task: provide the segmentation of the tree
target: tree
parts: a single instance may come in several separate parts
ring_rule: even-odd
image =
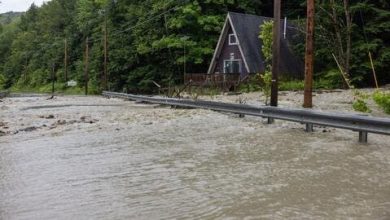
[[[84,81],[83,72],[83,54],[86,36],[90,38],[90,88],[97,93],[101,90],[104,66],[103,39],[103,26],[107,19],[109,46],[110,52],[108,70],[110,72],[109,87],[113,90],[121,91],[125,88],[133,92],[152,92],[157,89],[153,83],[153,80],[166,87],[182,84],[185,63],[188,72],[206,72],[213,53],[228,10],[272,17],[272,1],[258,0],[194,0],[190,1],[160,0],[52,0],[39,7],[33,4],[27,12],[22,15],[19,21],[12,20],[11,24],[3,24],[3,29],[0,33],[0,74],[4,76],[6,87],[44,87],[50,76],[48,67],[49,63],[57,62],[56,71],[58,76],[63,75],[64,38],[67,38],[69,55],[69,79],[79,81],[78,85],[82,86]],[[369,84],[372,77],[367,51],[371,51],[378,76],[382,84],[390,81],[387,71],[390,65],[390,10],[388,1],[384,0],[375,1],[371,0],[362,1],[352,0],[322,0],[317,3],[316,32],[317,57],[316,70],[321,71],[320,77],[328,77],[337,67],[332,56],[332,52],[342,64],[344,71],[349,73],[354,83],[363,86]],[[292,19],[304,17],[305,12],[305,0],[292,0],[284,4],[282,14]],[[59,83],[63,83],[64,77],[59,77]]]
[[[266,65],[265,72],[262,76],[258,75],[261,79],[263,83],[262,90],[263,93],[265,97],[265,104],[268,105],[268,101],[271,95],[272,75],[272,56],[273,34],[273,28],[274,22],[272,21],[265,21],[260,27],[260,35],[259,37],[262,41],[262,48],[261,48],[263,56],[264,56]]]

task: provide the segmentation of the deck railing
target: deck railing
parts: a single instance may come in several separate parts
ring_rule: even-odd
[[[227,89],[231,89],[235,87],[242,81],[241,74],[239,73],[216,74],[197,73],[186,73],[184,77],[184,83],[188,85],[189,81],[192,86],[212,86]]]

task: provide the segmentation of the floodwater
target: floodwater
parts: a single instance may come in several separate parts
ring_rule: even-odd
[[[358,144],[356,132],[317,127],[314,133],[305,133],[301,124],[279,121],[271,125],[263,124],[259,118],[240,118],[234,115],[202,110],[187,110],[148,105],[140,105],[115,99],[108,100],[100,97],[57,97],[54,101],[39,97],[6,99],[1,103],[0,152],[0,219],[350,219],[390,219],[390,137],[369,134],[369,144]]]

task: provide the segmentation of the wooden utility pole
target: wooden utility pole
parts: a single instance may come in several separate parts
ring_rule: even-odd
[[[51,74],[52,82],[52,97],[54,97],[55,83],[55,63],[53,63],[52,66]]]
[[[105,16],[104,33],[104,79],[103,86],[104,90],[108,90],[108,69],[107,65],[108,61],[108,40],[107,23],[107,16]]]
[[[68,80],[68,69],[67,62],[68,64],[67,57],[68,57],[67,50],[68,50],[67,47],[67,39],[65,39],[64,42],[64,66],[65,82],[69,81]]]
[[[85,70],[84,68],[85,72],[85,95],[88,95],[88,87],[89,75],[88,71],[89,59],[89,39],[87,36],[86,40],[85,45],[86,43],[85,50]]]
[[[273,46],[272,67],[272,73],[271,94],[271,98],[270,102],[271,106],[277,106],[278,104],[278,81],[280,57],[280,28],[281,6],[281,0],[274,0],[274,16],[273,37]]]
[[[314,58],[314,1],[316,0],[307,0],[307,9],[306,40],[305,63],[305,73],[304,96],[304,102],[303,107],[306,108],[312,108],[312,94],[313,80]]]

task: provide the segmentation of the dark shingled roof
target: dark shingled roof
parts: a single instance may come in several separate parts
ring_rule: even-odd
[[[229,12],[229,14],[233,28],[235,31],[244,56],[247,62],[250,73],[263,73],[265,68],[264,59],[261,50],[262,46],[262,42],[259,38],[260,26],[265,21],[273,20],[271,18],[253,15]],[[281,22],[281,49],[280,71],[282,75],[284,74],[289,76],[302,77],[304,72],[304,68],[303,61],[294,54],[291,45],[298,40],[302,42],[303,38],[298,33],[297,29],[287,21],[287,36],[285,40],[283,36],[284,22]]]

